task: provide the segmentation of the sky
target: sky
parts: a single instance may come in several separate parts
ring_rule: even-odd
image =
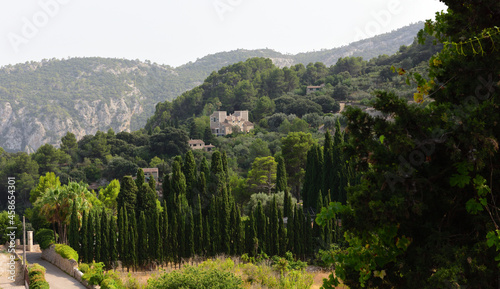
[[[52,58],[85,57],[104,57],[147,60],[176,67],[210,54],[238,49],[256,49],[269,48],[284,53],[295,53],[335,48],[359,40],[391,31],[416,22],[434,18],[436,12],[446,10],[446,6],[437,0],[352,0],[348,1],[326,0],[145,0],[138,1],[126,0],[0,0],[0,66]]]

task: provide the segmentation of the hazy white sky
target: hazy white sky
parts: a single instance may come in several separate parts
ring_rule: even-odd
[[[243,48],[248,49],[270,48],[285,53],[296,53],[337,47],[364,38],[387,32],[418,21],[434,18],[435,12],[445,10],[447,6],[436,0],[420,0],[416,1],[400,0],[239,0],[119,0],[0,0],[0,66],[41,59],[93,56],[147,60],[163,64],[177,66],[213,53]]]

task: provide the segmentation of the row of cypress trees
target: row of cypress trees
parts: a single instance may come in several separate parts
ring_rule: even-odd
[[[83,262],[104,262],[108,268],[114,267],[117,260],[121,260],[123,267],[144,269],[153,264],[179,264],[183,261],[195,256],[208,257],[219,254],[234,255],[248,254],[252,256],[262,253],[270,255],[283,255],[289,251],[303,258],[313,254],[319,248],[327,248],[332,239],[332,226],[323,227],[313,226],[313,217],[300,206],[294,206],[288,190],[286,173],[283,158],[278,157],[277,179],[276,189],[284,192],[283,208],[279,207],[275,196],[266,210],[260,203],[248,217],[242,218],[240,209],[232,197],[228,183],[228,172],[227,157],[225,153],[213,152],[210,167],[204,158],[198,170],[192,152],[188,151],[183,159],[179,155],[173,163],[171,176],[165,176],[163,184],[163,205],[159,203],[156,192],[154,179],[145,180],[143,171],[139,169],[135,182],[129,175],[122,179],[120,192],[117,198],[118,210],[117,218],[104,210],[83,213],[82,225],[79,230],[80,239],[70,237],[72,247],[78,248]],[[325,196],[325,202],[329,202],[329,196]],[[70,229],[70,234],[74,234],[75,229]]]

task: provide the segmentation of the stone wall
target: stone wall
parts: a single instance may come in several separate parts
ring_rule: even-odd
[[[73,277],[81,283],[88,288],[96,288],[96,287],[89,285],[88,282],[82,279],[83,273],[78,270],[78,264],[75,260],[71,259],[65,259],[55,251],[55,245],[51,245],[48,249],[42,250],[42,258],[53,264]]]

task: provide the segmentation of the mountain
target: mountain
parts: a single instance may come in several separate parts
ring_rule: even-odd
[[[290,55],[286,55],[269,49],[251,50],[240,49],[235,51],[216,53],[175,68],[146,61],[102,58],[90,58],[52,59],[0,67],[0,146],[7,151],[25,151],[32,152],[45,143],[57,145],[63,135],[70,131],[80,138],[99,130],[130,131],[144,127],[148,118],[154,113],[155,105],[159,102],[173,99],[184,92],[201,84],[210,73],[230,64],[240,62],[253,57],[261,57],[270,58],[279,68],[300,63],[322,62],[326,65],[334,65],[340,57],[359,56],[367,60],[382,54],[393,54],[403,45],[408,45],[412,43],[416,34],[424,26],[421,22],[401,28],[395,31],[360,41],[338,48]]]

